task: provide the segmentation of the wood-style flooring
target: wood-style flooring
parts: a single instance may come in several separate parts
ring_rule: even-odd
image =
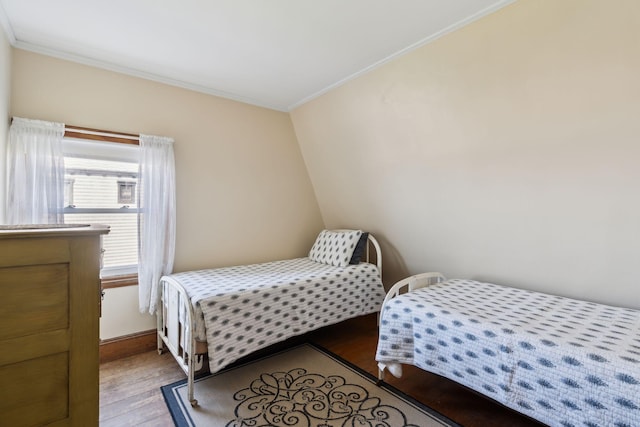
[[[186,377],[170,354],[159,355],[153,351],[102,364],[100,370],[100,425],[117,427],[132,426],[147,426],[151,427],[174,426],[160,391],[160,387]],[[451,381],[410,366],[404,366],[404,374],[399,380],[387,373],[386,381],[403,392],[443,414],[466,427],[538,427],[542,425],[473,392]],[[377,339],[376,315],[369,315],[324,328],[275,346],[279,348],[307,341],[320,345],[372,374],[378,375],[374,357]]]

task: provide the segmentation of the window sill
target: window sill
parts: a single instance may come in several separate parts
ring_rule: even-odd
[[[126,275],[122,275],[105,277],[101,279],[102,289],[108,289],[122,287],[130,286],[134,286],[138,285],[138,278],[137,274],[130,274]]]

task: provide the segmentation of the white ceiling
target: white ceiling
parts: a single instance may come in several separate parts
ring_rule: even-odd
[[[287,111],[397,56],[471,22],[510,3],[515,0],[54,0],[0,0],[0,20],[11,43],[15,47],[75,61],[282,111]]]

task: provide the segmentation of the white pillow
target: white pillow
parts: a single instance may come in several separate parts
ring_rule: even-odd
[[[362,230],[341,230],[337,231],[327,230],[322,230],[318,236],[309,253],[309,258],[313,261],[339,267],[344,267],[348,265],[362,233]]]

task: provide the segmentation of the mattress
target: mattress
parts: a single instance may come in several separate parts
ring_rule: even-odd
[[[456,381],[526,415],[552,426],[612,426],[623,427],[640,426],[640,311],[610,306],[469,280],[450,280],[401,295],[388,301],[382,311],[376,360],[384,364],[410,364]]]
[[[312,261],[308,257],[281,261],[178,273],[168,277],[177,281],[185,288],[195,309],[196,323],[194,333],[199,340],[206,339],[207,343],[210,371],[216,372],[241,357],[266,346],[315,329],[351,318],[379,311],[385,295],[384,289],[376,266],[368,263],[336,267]]]

